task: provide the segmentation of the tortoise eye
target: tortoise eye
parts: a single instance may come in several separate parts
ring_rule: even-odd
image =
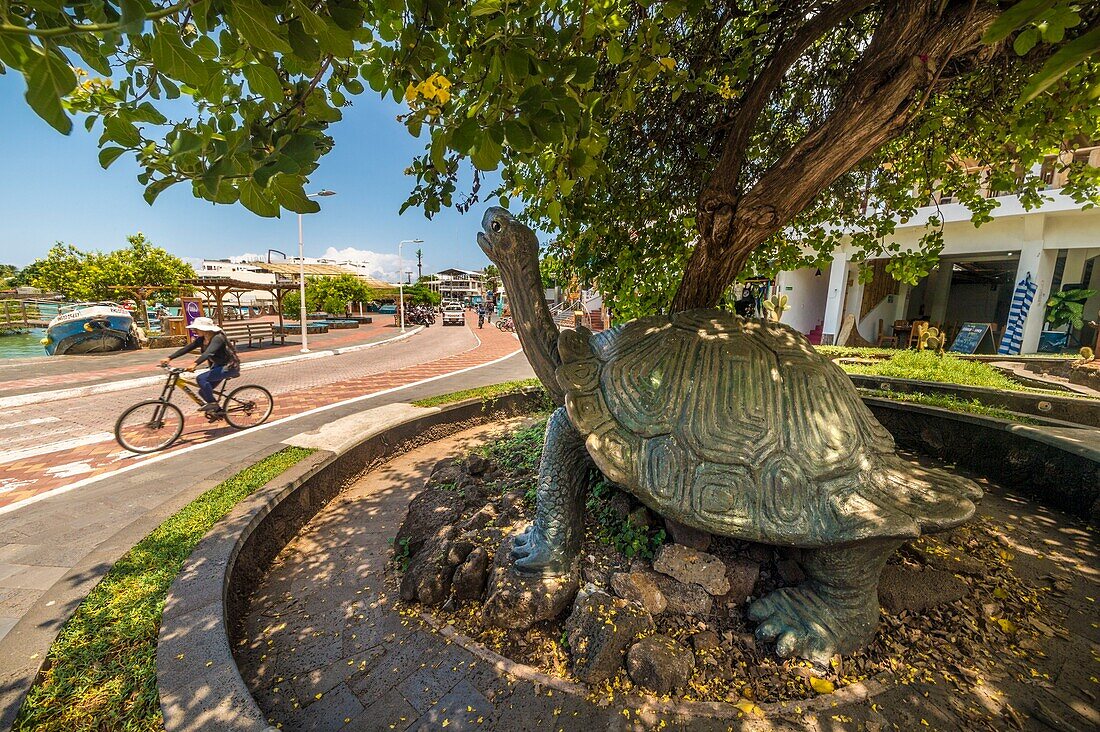
[[[498,232],[502,229],[500,222],[496,220],[492,221],[490,226],[494,232]]]

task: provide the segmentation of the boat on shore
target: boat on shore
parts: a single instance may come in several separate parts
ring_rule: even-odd
[[[116,351],[138,347],[137,335],[134,330],[132,313],[114,302],[95,303],[78,303],[56,316],[47,326],[46,335],[41,341],[48,355],[73,355]]]

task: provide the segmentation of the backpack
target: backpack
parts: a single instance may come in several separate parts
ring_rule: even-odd
[[[223,368],[223,371],[234,376],[239,375],[241,363],[239,354],[231,340],[222,333],[225,343],[227,352],[230,358]]]

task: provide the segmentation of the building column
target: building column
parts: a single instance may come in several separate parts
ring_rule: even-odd
[[[1021,354],[1036,353],[1045,317],[1046,303],[1051,294],[1054,271],[1058,254],[1057,250],[1044,250],[1044,232],[1045,214],[1032,214],[1024,217],[1024,239],[1020,254],[1020,259],[1013,288],[1030,273],[1033,281],[1036,285],[1035,295],[1024,324],[1021,350]]]
[[[926,312],[931,323],[943,325],[946,319],[953,273],[953,268],[950,262],[942,261],[929,276],[929,280],[925,290],[927,306]]]
[[[849,256],[847,252],[836,250],[830,269],[822,335],[822,344],[833,344],[840,330],[843,314],[842,310],[847,279]]]
[[[1061,285],[1082,283],[1082,278],[1088,254],[1090,250],[1082,248],[1068,250],[1061,280]]]

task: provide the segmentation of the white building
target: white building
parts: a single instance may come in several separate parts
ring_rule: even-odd
[[[963,323],[989,323],[998,343],[1009,319],[1013,295],[1019,283],[1029,276],[1035,284],[1033,303],[1023,322],[1021,353],[1036,353],[1044,327],[1046,303],[1053,292],[1081,287],[1100,291],[1100,209],[1087,210],[1059,191],[1065,180],[1064,173],[1055,173],[1049,165],[1047,200],[1038,209],[1025,210],[1016,195],[995,195],[1000,205],[990,213],[994,219],[976,228],[966,207],[941,196],[939,205],[920,208],[916,216],[898,227],[886,244],[899,243],[902,250],[916,249],[930,215],[942,216],[944,245],[939,266],[914,287],[895,282],[885,270],[886,258],[867,263],[874,271],[874,280],[866,285],[858,283],[859,262],[852,262],[852,250],[845,245],[836,250],[830,267],[781,273],[777,282],[779,291],[788,295],[791,308],[782,320],[821,343],[833,343],[847,314],[854,315],[860,336],[875,344],[881,335],[891,336],[894,321],[925,319],[953,334]],[[1093,166],[1100,167],[1100,147],[1082,149],[1073,154]],[[1100,301],[1100,294],[1086,302],[1085,320],[1096,320]],[[1096,336],[1091,330],[1083,341],[1088,346]]]
[[[484,272],[450,268],[425,277],[426,283],[431,291],[438,293],[442,299],[453,299],[465,302],[485,297]]]
[[[197,277],[210,279],[219,278],[229,278],[245,282],[266,285],[273,285],[276,281],[275,275],[262,269],[259,263],[249,262],[234,262],[227,260],[203,260],[201,267],[197,272]],[[253,290],[242,294],[240,300],[241,305],[252,306],[268,305],[273,303],[272,292],[260,290]],[[232,303],[236,303],[235,296]]]

